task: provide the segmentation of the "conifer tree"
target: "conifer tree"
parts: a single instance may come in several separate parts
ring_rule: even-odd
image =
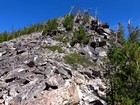
[[[140,52],[140,42],[138,41],[139,35],[139,30],[136,26],[136,28],[129,27],[129,40],[123,40],[122,47],[119,47],[115,44],[114,43],[113,49],[110,50],[108,54],[108,61],[106,64],[106,72],[107,72],[106,76],[107,82],[109,87],[107,92],[108,104],[111,105],[139,105],[140,103]],[[121,28],[120,30],[122,30]]]

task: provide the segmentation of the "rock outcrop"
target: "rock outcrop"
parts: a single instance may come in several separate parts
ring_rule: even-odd
[[[110,37],[114,38],[115,32],[108,30],[109,26],[107,23],[103,24],[96,19],[90,15],[89,22],[85,24],[83,21],[84,17],[80,14],[77,14],[74,19],[74,28],[77,28],[81,23],[85,27],[87,34],[91,36],[89,44],[82,46],[76,44],[72,48],[69,43],[65,44],[61,42],[55,40],[53,36],[54,32],[49,32],[50,35],[46,36],[42,36],[42,32],[38,33],[33,33],[29,35],[19,37],[15,39],[6,42],[0,43],[0,104],[3,105],[106,105],[105,99],[106,95],[105,90],[106,92],[106,86],[102,78],[102,70],[99,65],[103,63],[102,59],[107,56],[107,49],[111,46],[109,40]],[[77,66],[76,70],[73,70],[73,67],[69,65],[64,63],[63,57],[68,54],[73,52],[78,52],[78,53],[88,57],[97,64],[93,67],[94,66],[88,67],[84,67],[81,65]],[[58,51],[51,51],[41,46],[48,45],[55,46],[53,45],[61,46],[63,53],[59,53]],[[55,33],[57,36],[57,33],[62,34],[66,31],[64,27],[60,27]],[[59,21],[60,26],[63,26],[61,22]],[[63,21],[63,18],[58,19]]]

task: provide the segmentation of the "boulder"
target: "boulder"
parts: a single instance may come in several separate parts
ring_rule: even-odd
[[[101,51],[103,52],[99,52],[99,56],[102,57],[106,57],[107,56],[107,52],[105,51]]]
[[[60,74],[63,78],[64,79],[70,79],[72,76],[71,70],[70,70],[66,68],[59,68],[55,70],[55,73]]]
[[[25,64],[30,67],[34,67],[35,65],[34,61],[30,60],[28,61],[26,61]]]
[[[63,86],[65,83],[65,82],[61,75],[57,74],[59,75],[55,75],[49,78],[46,82],[51,86],[57,86],[58,88]]]
[[[101,77],[101,71],[100,73],[99,69],[91,67],[87,68],[92,72],[92,76],[97,77]]]
[[[95,101],[88,103],[91,105],[103,105],[103,103],[99,100],[95,100]]]
[[[106,46],[106,41],[103,41],[99,42],[99,47],[103,47]]]
[[[90,46],[95,49],[97,47],[97,43],[96,42],[92,42],[91,41]]]
[[[98,29],[98,25],[92,25],[90,29],[93,30],[97,30]]]
[[[104,35],[104,39],[108,39],[107,35]]]
[[[109,28],[109,27],[108,23],[105,23],[100,26],[103,28]]]
[[[98,20],[92,20],[91,22],[91,26],[95,25],[96,24],[97,25],[98,24]]]
[[[96,31],[99,35],[102,35],[104,33],[104,29],[100,27],[98,27]]]
[[[49,91],[44,91],[40,96],[36,98],[31,100],[30,102],[26,103],[26,105],[76,105],[78,104],[80,100],[79,99],[78,93],[76,89],[76,85],[72,83],[66,86],[55,90]]]
[[[18,49],[20,50],[17,50],[16,54],[18,55],[24,53],[26,51],[22,49]]]
[[[108,34],[110,35],[112,33],[111,30],[110,30],[106,28],[104,28],[103,31]]]
[[[0,53],[0,57],[2,57],[2,55],[4,54]]]
[[[85,82],[85,78],[84,75],[81,75],[83,74],[76,71],[74,73],[74,82],[79,85],[84,83]]]

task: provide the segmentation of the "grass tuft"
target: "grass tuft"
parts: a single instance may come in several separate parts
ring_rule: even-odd
[[[79,64],[80,64],[84,67],[95,66],[95,63],[89,60],[90,59],[77,53],[73,53],[65,56],[64,57],[64,62],[71,65],[71,66],[76,67],[78,63]]]
[[[61,47],[59,46],[51,46],[45,45],[47,46],[42,46],[42,48],[46,48],[52,51],[56,51],[56,50],[60,53],[64,52],[63,51]]]

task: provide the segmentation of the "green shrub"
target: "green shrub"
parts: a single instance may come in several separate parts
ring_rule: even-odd
[[[54,31],[58,29],[58,26],[57,19],[55,18],[51,20],[48,20],[47,24],[44,25],[44,29],[42,35],[46,35],[49,31]]]
[[[8,40],[10,40],[14,38],[14,34],[12,33],[8,35]]]
[[[1,33],[0,36],[0,42],[7,41],[8,39],[8,32],[4,31],[6,32]]]
[[[88,44],[89,40],[89,37],[86,36],[86,33],[82,26],[80,26],[78,30],[75,30],[73,38],[71,42],[71,46],[75,46],[73,45],[77,43],[84,44]]]
[[[66,15],[64,20],[63,25],[66,29],[68,31],[72,30],[73,26],[73,17],[74,19],[73,15]]]
[[[58,25],[57,20],[55,17],[54,19],[50,20],[47,22],[48,28],[49,31],[56,30],[58,29]]]
[[[0,42],[6,41],[5,40],[2,34],[0,36]]]
[[[2,35],[4,39],[4,41],[7,41],[8,39],[8,31],[7,33],[6,31],[2,33]]]
[[[108,87],[107,96],[107,101],[108,105],[140,105],[140,45],[139,36],[140,38],[139,30],[137,27],[136,30],[130,30],[128,39],[127,41],[124,37],[125,35],[123,32],[121,35],[123,38],[121,47],[116,44],[113,45],[111,50],[110,48],[108,55],[108,60],[105,67],[106,69],[106,79]],[[129,28],[131,28],[130,26]],[[121,28],[120,30],[122,30]],[[133,39],[132,37],[133,35]]]
[[[69,64],[74,67],[78,65],[76,64],[80,64],[85,67],[91,66],[95,66],[95,63],[91,61],[87,58],[86,57],[81,55],[77,53],[74,53],[64,56],[64,62],[68,64]]]
[[[52,51],[56,51],[56,50],[60,53],[64,52],[63,51],[61,47],[59,46],[51,46],[45,45],[47,46],[42,46],[42,48],[46,48]]]
[[[85,16],[85,20],[84,18],[85,23],[88,23],[89,21],[89,16]]]
[[[85,12],[84,17],[84,22],[87,23],[89,22],[90,16],[88,12]]]

